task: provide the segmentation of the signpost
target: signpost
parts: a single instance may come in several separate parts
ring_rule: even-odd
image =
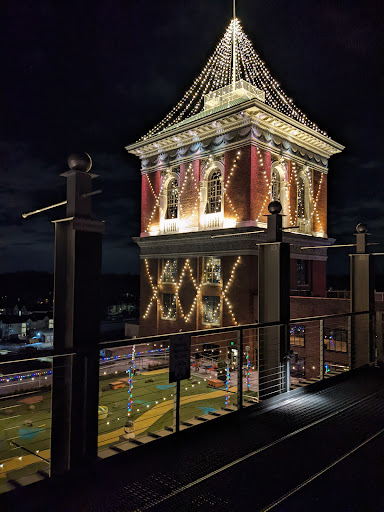
[[[179,433],[180,425],[180,381],[186,379],[190,379],[190,357],[191,337],[187,334],[180,334],[170,337],[170,356],[169,379],[169,383],[175,383],[173,418],[174,431]]]

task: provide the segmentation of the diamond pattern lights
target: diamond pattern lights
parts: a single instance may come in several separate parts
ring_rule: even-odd
[[[202,292],[202,287],[208,283],[198,283],[194,275],[189,259],[187,259],[182,267],[178,281],[172,280],[171,284],[174,288],[174,300],[178,308],[178,315],[187,323],[191,321],[192,315],[197,306],[203,307]],[[151,274],[149,268],[149,262],[145,258],[145,263],[146,273],[152,290],[152,294],[145,311],[143,318],[147,318],[151,310],[152,305],[156,303],[158,307],[163,319],[175,319],[178,317],[164,315],[163,307],[159,295],[159,288],[162,282],[164,271],[168,263],[166,263],[162,273],[160,274],[158,284],[155,284],[155,279]],[[223,288],[221,292],[221,296],[223,303],[225,303],[230,313],[234,325],[238,324],[233,311],[233,306],[230,301],[228,295],[230,289],[235,279],[236,270],[241,261],[240,255],[231,268],[229,280]],[[189,276],[195,289],[195,296],[188,312],[185,312],[180,300],[180,291],[184,282]]]

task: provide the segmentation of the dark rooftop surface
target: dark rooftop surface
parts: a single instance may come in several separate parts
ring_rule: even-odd
[[[307,511],[384,511],[384,493],[382,483],[384,472],[384,371],[377,368],[364,368],[267,401],[240,414],[232,414],[183,431],[178,435],[170,436],[99,462],[93,467],[82,474],[44,481],[3,496],[0,505],[0,511],[104,512],[149,511],[242,511],[246,510]]]

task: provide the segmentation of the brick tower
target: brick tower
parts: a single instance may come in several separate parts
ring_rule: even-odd
[[[279,199],[283,208],[284,242],[291,243],[290,288],[321,297],[326,293],[326,250],[316,248],[304,251],[300,248],[333,243],[327,236],[327,185],[328,163],[330,156],[343,150],[343,146],[333,141],[303,114],[284,93],[253,49],[239,22],[236,18],[231,23],[205,68],[172,112],[142,139],[126,149],[140,158],[142,179],[141,204],[141,235],[134,239],[141,249],[141,289],[140,336],[231,325],[252,323],[258,320],[258,244],[265,241],[267,207],[270,201]]]

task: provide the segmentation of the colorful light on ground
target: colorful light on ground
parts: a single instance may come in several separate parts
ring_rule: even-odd
[[[247,351],[246,354],[246,359],[247,375],[246,379],[247,387],[248,392],[250,389],[250,369],[251,365],[250,362],[249,351]]]
[[[230,405],[230,395],[229,391],[230,383],[230,373],[229,364],[227,364],[226,371],[226,388],[225,405],[226,407]]]

